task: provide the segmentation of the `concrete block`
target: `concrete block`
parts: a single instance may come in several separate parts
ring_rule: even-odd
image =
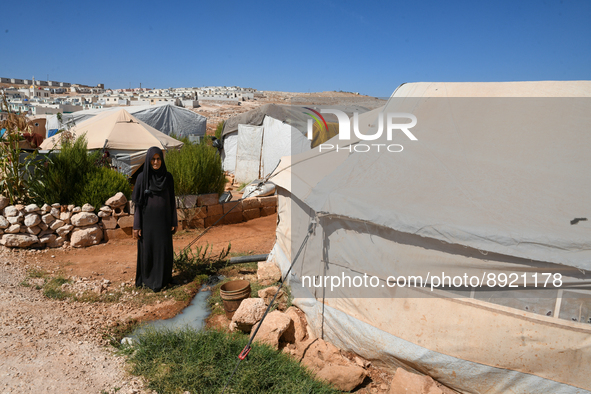
[[[253,198],[248,198],[242,201],[243,209],[244,211],[252,209],[257,209],[261,207],[261,203],[259,199],[255,197],[251,197]]]
[[[262,207],[275,206],[273,207],[277,206],[277,197],[275,196],[268,196],[264,197],[260,197],[258,198],[260,202]]]
[[[260,209],[256,208],[258,209],[254,209],[244,210],[243,213],[243,217],[245,221],[246,221],[254,219],[261,217]]]
[[[210,193],[212,194],[207,194],[199,195],[197,201],[197,206],[208,206],[218,204],[219,196],[217,193]]]
[[[223,220],[223,224],[232,224],[239,223],[244,221],[243,217],[242,212],[236,212],[232,211],[225,216]]]
[[[215,204],[217,205],[213,205],[207,206],[207,217],[211,216],[222,215],[224,212],[223,208],[221,204]]]
[[[231,201],[226,203],[222,204],[223,208],[223,212],[226,213],[231,211],[232,213],[237,212],[242,212],[243,209],[241,201]]]
[[[262,207],[260,211],[261,211],[261,217],[268,216],[273,214],[276,212],[276,208],[273,206],[269,206],[265,207]]]
[[[204,220],[204,224],[206,228],[211,226],[223,215],[212,215],[214,216],[209,216]],[[221,222],[217,224],[221,224]]]

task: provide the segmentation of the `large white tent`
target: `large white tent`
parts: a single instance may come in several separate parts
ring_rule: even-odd
[[[67,125],[74,126],[98,115],[107,112],[113,113],[124,109],[136,118],[165,134],[169,135],[174,134],[175,136],[182,137],[194,136],[203,137],[206,132],[206,118],[187,109],[170,104],[163,104],[161,105],[150,105],[118,107],[108,107],[100,109],[92,109],[74,112],[61,115],[61,120],[55,115],[48,116],[46,125],[47,133],[46,137],[52,136],[57,130],[62,129]]]
[[[314,129],[314,135],[312,140],[307,139],[307,125],[310,118],[311,108],[319,111],[318,105],[309,107],[290,105],[266,104],[260,107],[228,119],[224,124],[222,135],[223,144],[222,159],[222,164],[225,171],[235,174],[235,181],[241,183],[263,178],[273,171],[279,162],[281,157],[296,154],[310,150],[314,146],[325,141],[336,134],[335,117],[328,114],[324,116],[328,124],[328,129]],[[366,107],[351,105],[337,107],[349,115],[356,111],[362,113],[367,111]]]
[[[375,134],[380,117],[392,113],[414,114],[418,122],[411,130],[417,141],[410,140],[400,130],[389,140],[384,137],[371,143],[396,144],[405,148],[397,153],[383,151],[379,154],[342,147],[364,144],[358,136],[347,142],[335,137],[326,144],[340,144],[342,149],[320,152],[316,149],[283,159],[270,180],[276,184],[279,197],[277,239],[269,259],[286,272],[312,225],[313,230],[288,278],[297,305],[304,310],[313,331],[341,348],[355,352],[381,365],[404,368],[429,375],[462,393],[587,393],[591,391],[591,273],[591,135],[591,81],[552,82],[495,83],[415,83],[400,85],[383,109],[365,114],[358,124],[362,134]],[[481,278],[484,285],[430,290],[430,286],[442,275]],[[378,286],[331,286],[332,277],[353,277],[365,274],[379,278]],[[426,286],[390,286],[386,280],[390,277],[421,277]],[[518,290],[487,284],[491,274],[497,280],[514,273]],[[532,278],[544,279],[547,272],[554,282],[560,273],[559,286],[544,288]],[[328,286],[319,286],[308,279],[330,277]]]
[[[123,109],[115,112],[111,111],[103,113],[80,123],[69,131],[77,138],[84,136],[87,141],[87,149],[92,150],[105,148],[111,155],[112,161],[119,171],[130,176],[144,163],[145,155],[148,149],[153,146],[158,146],[164,150],[181,148],[183,143],[159,131],[136,118]],[[41,146],[42,150],[60,149],[60,134],[45,140]]]

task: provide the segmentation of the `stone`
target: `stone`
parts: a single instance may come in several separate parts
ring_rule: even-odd
[[[261,217],[268,216],[274,214],[276,211],[276,207],[272,206],[268,206],[266,207],[262,207],[260,211],[261,211]]]
[[[259,199],[255,197],[251,197],[246,199],[242,201],[243,209],[244,210],[258,209],[261,207],[261,203]]]
[[[4,229],[8,227],[10,224],[8,220],[3,216],[0,215],[0,229]]]
[[[65,211],[66,212],[61,212],[59,219],[65,223],[68,224],[70,223],[70,221],[72,214],[71,212]]]
[[[279,311],[274,311],[269,313],[263,321],[252,327],[252,332],[254,332],[259,324],[261,324],[254,341],[267,344],[277,349],[279,344],[279,339],[292,323],[290,317]]]
[[[217,204],[213,205],[207,206],[207,214],[208,218],[210,216],[221,215],[224,213],[223,206],[220,204]]]
[[[232,224],[239,223],[243,222],[244,218],[243,217],[242,212],[235,212],[233,211],[228,213],[224,216],[223,223],[224,224]]]
[[[109,212],[101,211],[98,212],[98,217],[103,218],[107,217],[111,217],[113,215]]]
[[[74,226],[70,224],[66,224],[56,229],[56,233],[61,237],[64,237],[71,232],[74,228]]]
[[[71,234],[70,241],[72,247],[77,247],[77,248],[90,246],[91,245],[95,245],[101,242],[103,238],[103,230],[99,226],[95,225],[90,225],[90,226],[79,228],[74,229]],[[90,214],[85,212],[76,215]],[[98,219],[96,215],[92,214]]]
[[[260,209],[258,208],[254,209],[243,210],[243,212],[242,212],[244,220],[246,221],[258,218],[261,216],[260,213]]]
[[[397,368],[393,379],[390,386],[389,394],[408,394],[412,393],[421,394],[443,394],[444,392],[438,387],[436,382],[430,376],[424,376],[408,372],[401,368]]]
[[[28,227],[26,228],[26,232],[30,234],[35,235],[39,234],[41,231],[40,227],[36,226],[31,226],[33,227]]]
[[[55,241],[55,239],[58,237],[54,234],[45,234],[39,236],[39,242],[41,242],[43,244],[47,244],[47,243]]]
[[[204,228],[205,226],[205,219],[200,219],[196,217],[195,217],[188,221],[188,227],[193,229],[196,228]]]
[[[198,197],[197,195],[185,195],[183,196],[178,196],[176,199],[176,206],[182,209],[183,208],[192,208],[196,206],[197,205]]]
[[[67,208],[68,211],[71,212],[72,212],[75,207],[74,205],[68,205]]]
[[[81,212],[81,208],[77,206],[75,207],[71,210],[71,212],[76,213],[77,213]]]
[[[198,196],[197,202],[197,206],[207,206],[214,205],[219,203],[219,195],[216,193],[212,193],[208,194],[203,194]]]
[[[105,229],[104,232],[104,238],[106,242],[116,239],[127,239],[132,237],[132,233],[133,229],[131,228],[122,229],[120,228],[116,228],[114,229]]]
[[[105,205],[100,208],[101,213],[102,212],[105,212],[110,214],[112,213],[112,209],[109,206]]]
[[[9,203],[9,199],[6,197],[2,195],[0,195],[0,210],[3,210]]]
[[[259,290],[258,293],[259,298],[263,299],[267,307],[271,301],[279,289],[279,291],[275,300],[276,305],[283,304],[284,308],[283,309],[278,307],[279,310],[284,310],[286,306],[287,300],[287,296],[283,290],[281,290],[276,286],[272,286]]]
[[[306,328],[307,324],[305,320],[305,315],[298,313],[298,309],[296,307],[292,306],[285,311],[285,314],[290,317],[293,323],[293,332],[290,332],[289,328],[284,334],[284,338],[286,342],[294,343],[304,341],[307,334]]]
[[[24,217],[24,225],[30,227],[37,226],[41,221],[41,220],[40,216],[35,213],[30,213]]]
[[[49,212],[51,210],[51,206],[47,204],[44,204],[41,208],[41,212],[44,214]]]
[[[20,233],[27,233],[27,231],[28,227],[22,224],[20,224],[19,234]]]
[[[233,212],[242,212],[243,209],[241,201],[232,201],[222,204],[223,210],[224,213]]]
[[[257,278],[258,282],[263,286],[267,286],[275,283],[280,280],[282,276],[279,267],[273,262],[258,262]]]
[[[205,223],[204,224],[206,228],[209,227],[213,226],[222,216],[223,215],[217,215],[211,216],[207,215],[209,216],[205,219]],[[220,224],[219,222],[218,224]]]
[[[51,204],[52,209],[53,208],[57,208],[58,210],[61,206],[62,205],[58,203],[55,203]]]
[[[261,204],[261,207],[266,207],[270,206],[275,207],[277,206],[277,197],[275,196],[268,196],[266,197],[258,197],[259,200]]]
[[[7,234],[16,234],[20,232],[20,224],[16,223],[18,224],[13,224],[11,225],[3,231]]]
[[[125,217],[120,217],[117,221],[118,224],[120,228],[132,228],[134,224],[134,217],[132,216],[123,216]]]
[[[123,193],[119,192],[114,195],[114,196],[109,198],[105,203],[105,205],[107,205],[111,207],[111,208],[116,207],[120,207],[126,204],[127,203],[127,199]]]
[[[87,203],[83,205],[81,209],[82,209],[82,212],[94,212],[94,207],[91,205]]]
[[[45,225],[50,225],[56,218],[51,213],[47,213],[41,217],[43,223],[47,224]]]
[[[42,231],[45,230],[49,229],[48,228],[47,224],[45,224],[42,220],[38,225]]]
[[[117,219],[111,216],[107,216],[109,217],[104,217],[102,218],[102,222],[106,230],[107,229],[115,229],[117,226]]]
[[[17,234],[4,234],[2,237],[2,244],[7,247],[14,247],[25,248],[29,246],[38,242],[39,240],[35,235]]]
[[[71,224],[72,224],[77,227],[81,227],[94,224],[98,222],[98,216],[93,213],[89,212],[81,212],[73,215],[70,220]]]
[[[362,368],[356,365],[350,365],[346,366],[338,365],[331,365],[323,368],[316,373],[316,377],[321,380],[325,380],[341,391],[347,392],[351,391],[361,384],[367,375],[367,372]]]
[[[16,210],[16,207],[11,205],[4,208],[4,215],[6,218],[10,217],[14,217],[18,215],[19,212],[17,208]]]
[[[59,207],[52,207],[51,211],[50,212],[51,215],[55,217],[54,218],[58,219],[60,217],[61,211]]]
[[[262,317],[266,309],[264,301],[259,298],[248,298],[243,300],[231,319],[235,324],[237,329],[246,332],[250,332],[252,328]]]
[[[23,211],[25,207],[23,204],[16,204],[15,207],[18,211]]]
[[[308,344],[306,352],[305,352],[301,361],[303,365],[314,371],[318,371],[322,369],[327,365],[352,365],[354,364],[340,354],[340,350],[330,343],[318,338],[317,339]]]
[[[35,204],[30,204],[26,206],[25,205],[24,212],[27,213],[31,213],[39,211],[41,209]]]
[[[124,205],[119,207],[114,207],[113,210],[112,214],[114,217],[118,217],[130,215],[128,214],[130,213],[126,212],[126,205]]]
[[[22,217],[18,216],[7,217],[8,222],[12,225],[18,223],[19,225],[22,220]]]
[[[51,241],[47,242],[47,246],[51,248],[55,248],[62,247],[64,244],[66,240],[64,237],[55,237],[57,238],[50,240]]]
[[[65,224],[64,221],[60,220],[55,220],[49,227],[50,229],[55,231],[56,230],[63,226]]]

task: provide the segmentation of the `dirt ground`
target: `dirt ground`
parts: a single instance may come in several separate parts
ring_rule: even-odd
[[[77,277],[80,284],[109,282],[109,288],[115,288],[125,282],[129,284],[135,277],[136,243],[132,239],[113,241],[84,249],[51,249],[40,251],[14,250],[0,247],[0,393],[148,393],[141,380],[126,373],[123,359],[113,353],[103,335],[104,329],[129,318],[143,319],[166,318],[178,312],[185,305],[170,299],[137,308],[123,302],[112,303],[59,301],[46,298],[33,286],[39,279],[30,279],[30,269],[62,274],[67,277]],[[275,238],[276,214],[244,223],[212,228],[196,245],[212,244],[215,252],[231,243],[233,253],[269,253]],[[175,249],[179,250],[189,243],[200,232],[193,230],[180,233],[174,237]]]

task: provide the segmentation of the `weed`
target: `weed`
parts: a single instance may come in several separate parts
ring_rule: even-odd
[[[220,393],[236,364],[237,356],[248,341],[248,335],[234,333],[230,334],[218,331],[182,329],[173,331],[157,330],[149,330],[138,337],[139,343],[132,346],[123,346],[123,352],[129,356],[128,360],[131,364],[131,373],[144,376],[148,381],[148,387],[160,393],[177,393],[186,391],[200,393]],[[229,392],[238,393],[339,393],[326,383],[315,380],[310,372],[289,356],[269,346],[255,343],[246,361],[240,364],[240,368],[229,383]]]
[[[226,260],[231,248],[230,242],[227,249],[222,249],[218,255],[213,255],[213,245],[208,245],[197,247],[194,252],[191,248],[184,249],[174,255],[173,268],[178,271],[180,275],[192,280],[198,275],[209,275],[217,272],[221,266],[226,266]]]
[[[43,286],[43,293],[46,297],[55,299],[62,300],[71,296],[71,294],[61,289],[62,285],[71,281],[61,276],[56,277],[52,278]]]

